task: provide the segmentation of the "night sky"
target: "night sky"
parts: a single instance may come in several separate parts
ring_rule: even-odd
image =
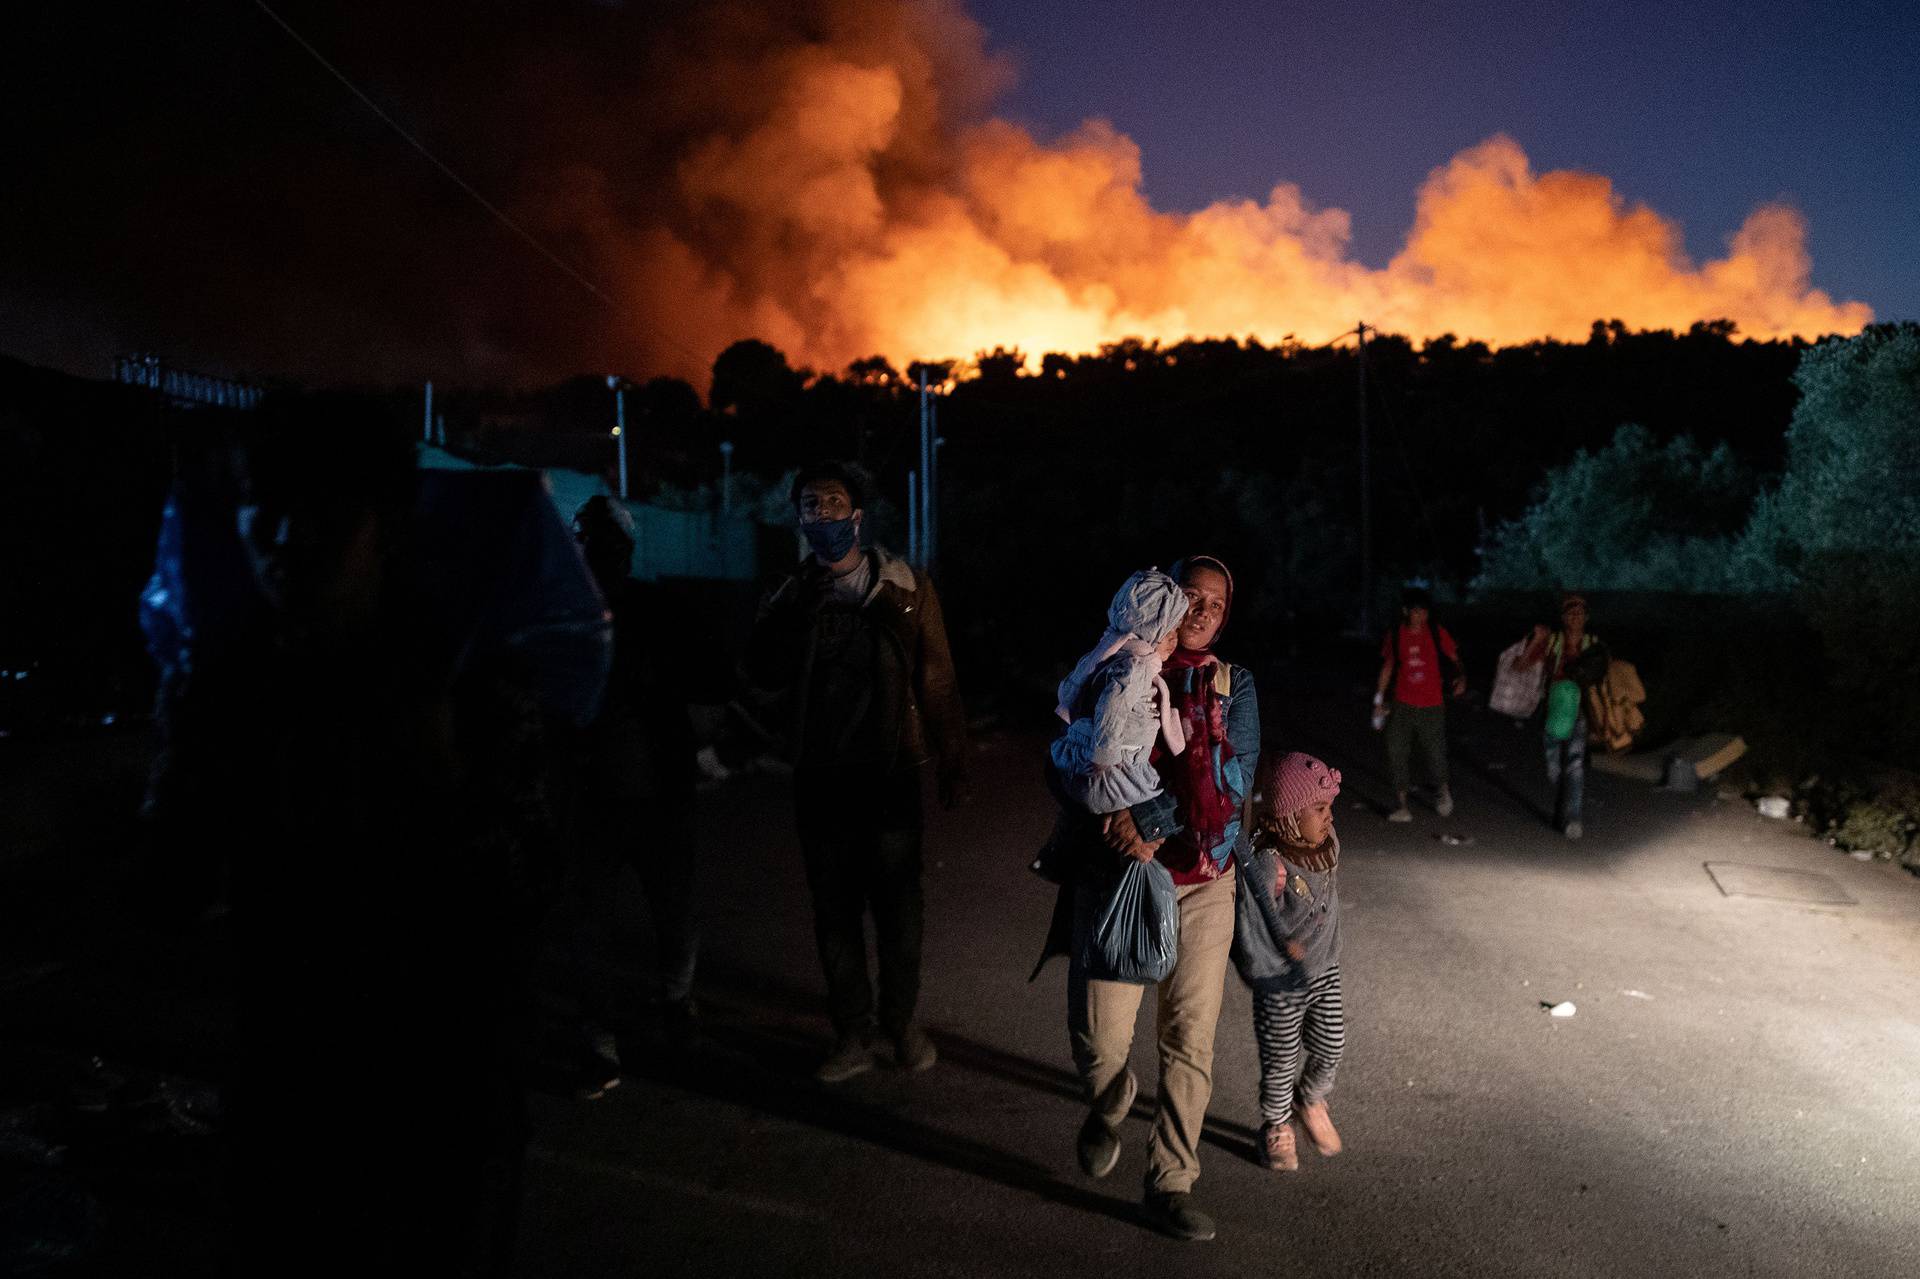
[[[1402,243],[1420,179],[1459,150],[1500,131],[1515,137],[1538,169],[1569,168],[1607,174],[1621,194],[1682,222],[1695,260],[1714,254],[1755,204],[1783,197],[1807,214],[1815,283],[1836,297],[1868,302],[1879,319],[1920,319],[1920,5],[1893,3],[1474,3],[1442,6],[1398,0],[1171,5],[1142,0],[1057,4],[972,0],[970,10],[1017,60],[1020,78],[999,111],[1042,132],[1070,129],[1086,116],[1104,115],[1142,146],[1146,189],[1161,208],[1194,208],[1224,196],[1259,196],[1278,179],[1297,182],[1311,201],[1351,211],[1358,257],[1380,266]]]
[[[1147,196],[1162,210],[1190,210],[1227,195],[1262,198],[1277,180],[1297,183],[1310,204],[1352,212],[1355,257],[1378,267],[1399,247],[1427,172],[1496,132],[1512,135],[1538,170],[1569,168],[1608,175],[1620,194],[1681,222],[1693,258],[1711,257],[1756,204],[1783,197],[1807,214],[1814,285],[1890,319],[1920,317],[1920,21],[1906,5],[1581,5],[1472,5],[1469,11],[1403,3],[1155,5],[1136,0],[1058,6],[975,0],[966,7],[1018,73],[1010,89],[984,108],[1051,138],[1099,115],[1140,144]],[[0,49],[0,103],[8,116],[8,178],[0,214],[0,352],[97,376],[119,352],[146,348],[207,371],[368,382],[444,376],[506,383],[615,367],[634,346],[600,303],[511,236],[367,111],[245,0],[188,5],[17,6]],[[658,58],[702,9],[684,0],[629,6],[599,0],[386,4],[282,0],[275,6],[464,175],[598,279],[608,268],[554,211],[579,172],[603,173],[623,214],[643,223],[692,121],[685,87],[668,94]]]

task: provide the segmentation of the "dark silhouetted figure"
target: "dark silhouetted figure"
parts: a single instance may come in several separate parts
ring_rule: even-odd
[[[695,1027],[693,988],[698,947],[692,899],[699,855],[693,826],[697,770],[685,679],[700,663],[690,656],[686,669],[670,669],[667,650],[669,619],[629,574],[634,542],[617,505],[597,495],[575,514],[575,537],[614,618],[613,661],[599,715],[578,735],[568,770],[576,845],[575,902],[602,933],[611,931],[616,875],[621,865],[630,866],[640,881],[654,932],[654,998],[668,1040],[684,1044]],[[594,1021],[625,1020],[621,992],[584,992],[591,1006],[583,1009]],[[615,1073],[580,1084],[591,1097],[617,1078],[617,1059],[609,1056],[606,1036],[592,1036],[597,1053]]]
[[[505,658],[456,654],[430,608],[415,540],[412,445],[351,405],[323,404],[267,417],[244,459],[238,526],[267,608],[263,633],[172,685],[161,709],[170,729],[151,816],[177,838],[201,839],[219,850],[232,889],[235,956],[235,1062],[230,1091],[238,1267],[245,1274],[502,1274],[508,1263],[525,1137],[521,1064],[531,926],[550,896],[555,858],[546,791],[545,727],[525,679]]]

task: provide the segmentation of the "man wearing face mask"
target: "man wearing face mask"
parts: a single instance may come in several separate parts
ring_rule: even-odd
[[[764,601],[749,641],[744,675],[757,700],[776,707],[794,772],[796,819],[813,904],[816,940],[828,988],[836,1044],[815,1075],[823,1082],[841,1082],[871,1068],[884,1041],[900,1068],[917,1073],[935,1064],[935,1047],[913,1020],[920,982],[923,905],[921,881],[922,765],[933,758],[941,803],[951,809],[964,792],[965,724],[938,597],[929,578],[878,546],[861,546],[865,486],[859,474],[844,464],[827,462],[800,469],[790,492],[810,554]],[[866,962],[865,915],[873,914],[879,972],[877,1005]]]

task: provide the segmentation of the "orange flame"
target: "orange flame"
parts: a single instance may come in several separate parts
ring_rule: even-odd
[[[1129,336],[1171,343],[1190,336],[1320,339],[1360,320],[1417,338],[1445,333],[1497,343],[1584,338],[1595,319],[1620,319],[1633,328],[1683,328],[1696,320],[1733,319],[1741,332],[1760,338],[1856,332],[1872,319],[1869,307],[1812,289],[1803,218],[1784,204],[1761,205],[1731,238],[1725,256],[1694,266],[1673,221],[1621,197],[1605,177],[1569,171],[1535,173],[1519,144],[1500,134],[1460,153],[1427,177],[1404,248],[1382,269],[1352,259],[1348,213],[1311,207],[1296,185],[1277,184],[1263,201],[1223,201],[1189,214],[1155,211],[1143,196],[1138,146],[1101,120],[1049,143],[1006,121],[951,122],[1005,79],[976,25],[952,3],[829,2],[809,38],[768,42],[726,65],[681,68],[728,87],[723,124],[680,140],[665,202],[639,227],[623,220],[589,182],[571,206],[634,303],[635,341],[652,364],[698,378],[723,346],[744,336],[767,339],[799,363],[833,370],[876,352],[894,362],[962,357],[1003,345],[1029,353],[1084,352]]]

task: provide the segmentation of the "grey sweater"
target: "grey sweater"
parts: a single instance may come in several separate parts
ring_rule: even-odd
[[[1236,916],[1232,958],[1243,980],[1258,993],[1301,991],[1338,962],[1340,912],[1337,882],[1338,836],[1330,836],[1331,867],[1316,872],[1289,855],[1292,849],[1253,846],[1244,830],[1232,853],[1237,863]],[[1299,942],[1306,950],[1299,962],[1286,955],[1284,942]],[[1275,894],[1284,869],[1284,889]]]

